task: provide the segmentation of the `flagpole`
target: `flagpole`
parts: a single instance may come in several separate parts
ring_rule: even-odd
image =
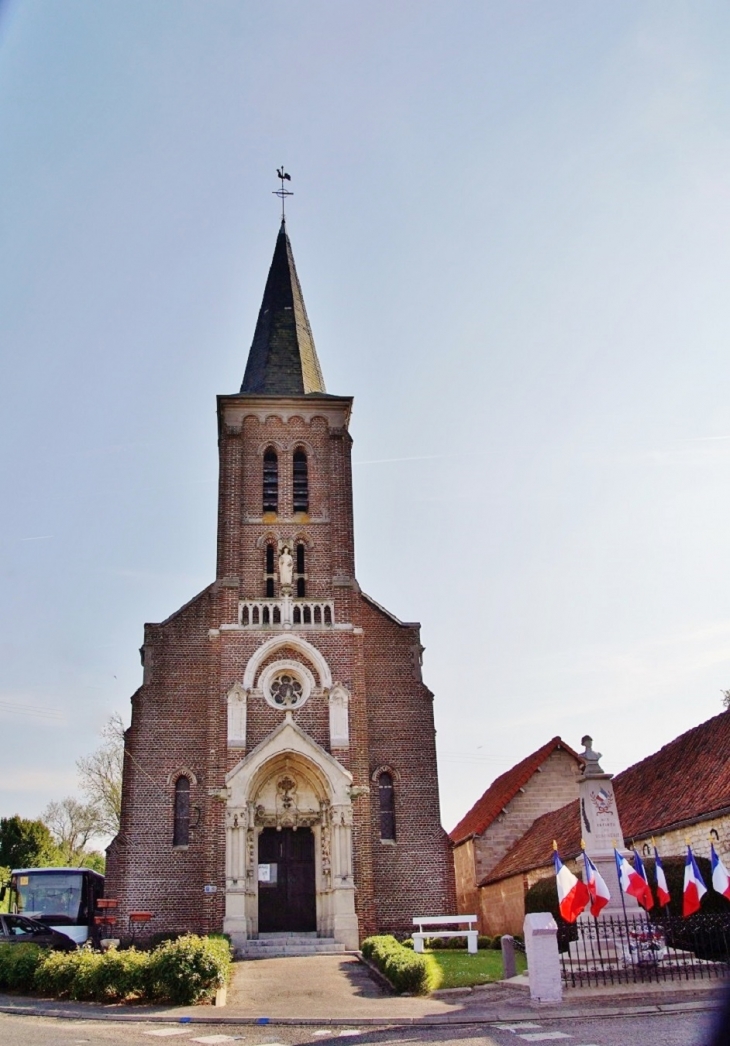
[[[618,886],[622,904],[626,933],[626,947],[628,951],[628,958],[633,968],[635,966],[634,955],[631,947],[630,928],[626,906],[624,892],[621,880],[621,872],[616,858],[618,853],[615,839],[614,842],[614,859],[617,869]]]
[[[600,937],[600,932],[598,924],[598,914],[594,914],[595,939],[597,944],[599,960],[603,970],[603,958]],[[581,838],[581,848],[584,860],[584,870],[586,877],[588,876],[587,867],[585,841]]]

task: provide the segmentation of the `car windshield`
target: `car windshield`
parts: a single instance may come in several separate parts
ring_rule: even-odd
[[[73,872],[33,873],[18,874],[14,882],[17,892],[17,911],[48,922],[76,923],[79,918],[82,899],[82,874]]]
[[[5,914],[4,921],[8,935],[12,937],[19,937],[36,936],[43,931],[42,927],[20,916]]]

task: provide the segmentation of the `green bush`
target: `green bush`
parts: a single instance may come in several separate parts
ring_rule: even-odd
[[[32,990],[37,967],[47,953],[37,945],[28,943],[15,945],[5,944],[0,944],[0,989],[16,991],[27,991]]]
[[[502,935],[497,933],[492,939],[491,943],[490,948],[494,950],[501,950],[501,941]]]
[[[231,948],[225,937],[205,938],[193,935],[186,935],[163,944],[151,952],[131,949],[101,953],[85,948],[69,953],[51,952],[32,945],[0,946],[0,987],[28,991],[34,989],[46,995],[77,1000],[111,1002],[134,998],[177,1005],[189,1005],[211,997],[227,983],[231,964]]]
[[[440,984],[440,971],[432,957],[425,954],[417,954],[400,944],[394,937],[388,935],[367,938],[361,945],[363,955],[375,964],[380,971],[384,974],[398,993],[427,994]]]
[[[477,941],[478,949],[490,949],[492,946],[492,937],[487,935],[479,935]]]
[[[213,996],[217,990],[226,984],[230,972],[231,950],[228,941],[221,937],[211,939],[190,934],[164,944],[148,955],[149,994],[156,1001],[167,1002],[177,1005],[188,1005]]]
[[[102,954],[85,948],[71,953],[50,953],[36,971],[35,986],[42,993],[76,1000],[108,1002],[119,1001],[132,997],[145,998],[148,977],[149,955],[132,949],[121,951],[112,950]]]

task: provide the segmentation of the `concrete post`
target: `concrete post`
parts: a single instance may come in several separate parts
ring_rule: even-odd
[[[501,936],[501,946],[503,970],[503,979],[508,979],[516,976],[516,962],[514,944],[514,938],[510,935],[506,934]]]
[[[557,924],[550,913],[530,913],[525,916],[524,925],[524,932],[531,1000],[536,1003],[553,1003],[562,1001],[562,984],[557,939]]]

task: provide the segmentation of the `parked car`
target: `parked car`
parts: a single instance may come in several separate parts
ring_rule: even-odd
[[[77,944],[66,935],[34,919],[19,915],[11,914],[0,914],[0,943],[10,944],[31,943],[56,950],[63,951],[76,950]]]

